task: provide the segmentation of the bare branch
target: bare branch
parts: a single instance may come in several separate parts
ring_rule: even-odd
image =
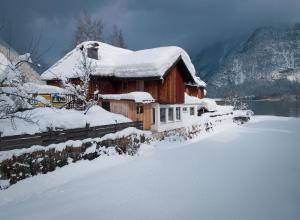
[[[104,25],[101,19],[92,19],[91,16],[86,13],[82,13],[77,19],[76,22],[76,26],[74,34],[73,46],[75,46],[85,41],[103,41],[103,33]]]

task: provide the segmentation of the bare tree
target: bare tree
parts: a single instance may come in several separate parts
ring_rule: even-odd
[[[73,46],[75,46],[85,41],[103,41],[103,31],[104,27],[103,23],[101,19],[92,19],[90,15],[83,13],[78,18],[76,22],[76,27],[74,35]]]
[[[95,73],[96,69],[92,59],[88,58],[87,55],[87,49],[83,45],[80,49],[81,55],[81,57],[75,69],[76,73],[73,79],[66,78],[62,78],[62,83],[64,87],[68,92],[68,93],[74,95],[76,100],[82,105],[80,107],[85,110],[85,115],[87,112],[92,106],[97,104],[95,100],[91,97],[89,92],[90,80],[93,74]]]
[[[126,48],[125,39],[124,41],[123,33],[121,29],[116,26],[118,25],[114,25],[112,31],[112,32],[109,38],[109,42],[110,44],[115,46],[118,47],[122,48]]]
[[[30,103],[35,102],[39,102],[38,100],[34,99],[28,88],[25,84],[30,81],[38,83],[40,79],[38,76],[35,76],[34,71],[31,67],[39,67],[39,64],[32,62],[31,55],[30,53],[26,53],[23,55],[19,55],[16,51],[11,48],[11,43],[6,44],[4,41],[0,45],[0,119],[10,119],[13,127],[15,127],[14,118],[22,119],[30,122],[34,122],[30,119],[31,111],[23,111],[26,110],[33,109]],[[33,52],[37,48],[36,44],[32,42],[31,48]],[[9,34],[9,43],[12,39],[10,29],[7,31]],[[4,29],[5,25],[1,27]]]

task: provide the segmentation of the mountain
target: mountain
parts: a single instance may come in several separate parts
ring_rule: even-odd
[[[262,27],[255,30],[248,39],[241,43],[235,42],[224,42],[215,44],[205,49],[193,59],[196,67],[201,76],[208,84],[207,90],[209,96],[214,97],[226,96],[236,94],[243,96],[247,96],[251,95],[258,96],[268,96],[292,94],[300,94],[300,24],[291,26],[276,26]]]

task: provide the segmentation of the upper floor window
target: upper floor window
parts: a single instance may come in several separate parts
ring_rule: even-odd
[[[144,113],[143,105],[139,104],[137,104],[137,114],[141,114]]]
[[[128,86],[128,81],[122,81],[122,88],[123,92],[127,92]]]
[[[139,91],[144,91],[144,80],[137,80],[136,83],[136,90]]]

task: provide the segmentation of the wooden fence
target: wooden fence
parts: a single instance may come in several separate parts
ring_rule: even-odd
[[[139,129],[143,129],[143,121],[135,121],[137,122],[119,123],[114,124],[92,127],[88,125],[84,128],[78,128],[74,129],[50,131],[41,133],[37,133],[32,135],[24,134],[26,135],[20,135],[8,136],[0,137],[0,151],[10,150],[24,148],[28,148],[33,145],[40,145],[45,146],[56,143],[64,142],[68,140],[82,140],[88,138],[92,138],[101,137],[107,134],[116,132],[124,129],[130,127],[135,127]]]

